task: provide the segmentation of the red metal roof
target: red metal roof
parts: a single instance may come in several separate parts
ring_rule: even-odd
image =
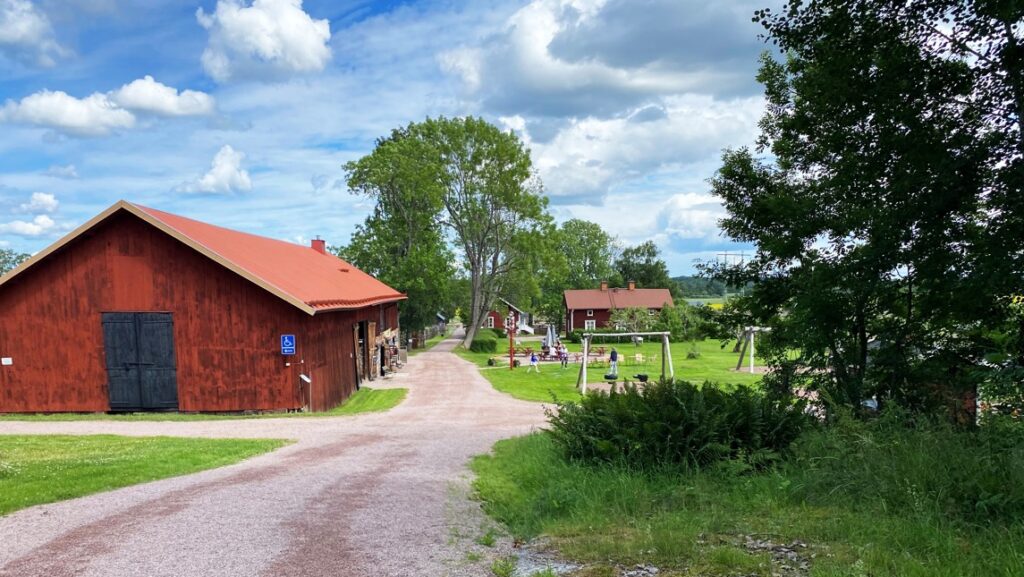
[[[321,253],[310,247],[219,227],[143,206],[133,205],[142,211],[269,285],[317,310],[361,307],[406,299],[403,294],[334,255]]]
[[[350,309],[403,300],[406,296],[334,255],[321,253],[313,248],[223,228],[154,209],[120,201],[0,278],[1,286],[117,212],[126,211],[161,230],[225,267],[309,314],[332,309]]]
[[[670,291],[666,289],[641,289],[611,288],[607,290],[593,289],[581,289],[567,290],[563,293],[567,308],[573,310],[590,309],[603,310],[640,307],[638,308],[660,309],[667,303],[673,307],[674,303]]]

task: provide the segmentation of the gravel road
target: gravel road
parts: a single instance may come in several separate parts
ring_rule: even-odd
[[[449,352],[457,341],[448,340],[410,360],[405,369],[386,384],[410,389],[402,405],[386,413],[334,418],[237,420],[186,422],[0,422],[0,434],[52,433],[285,438],[297,440],[292,446],[231,466],[24,510],[0,518],[0,576],[103,576],[268,576],[419,577],[489,575],[490,558],[498,553],[474,543],[489,523],[468,496],[470,476],[465,464],[472,455],[485,452],[499,439],[529,432],[544,423],[542,407],[495,392],[472,365]]]

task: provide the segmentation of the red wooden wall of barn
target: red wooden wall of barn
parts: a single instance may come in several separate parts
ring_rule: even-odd
[[[361,316],[380,323],[380,317],[397,318],[396,306],[389,305],[387,315],[378,307],[309,316],[128,213],[118,213],[3,286],[0,292],[0,355],[13,358],[13,365],[0,367],[0,412],[108,411],[109,407],[101,312],[160,311],[173,313],[179,404],[181,411],[226,411],[295,409],[307,404],[309,391],[300,383],[299,374],[305,370],[313,379],[313,408],[319,410],[334,406],[351,394],[356,384],[352,326]],[[289,368],[279,350],[279,335],[296,333],[298,350]]]

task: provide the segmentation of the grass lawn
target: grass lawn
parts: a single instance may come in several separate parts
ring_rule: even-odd
[[[195,421],[245,419],[331,417],[352,415],[361,413],[386,411],[396,406],[406,397],[407,389],[402,388],[388,389],[375,389],[363,387],[342,404],[328,411],[318,412],[268,413],[245,415],[181,413],[122,413],[118,414],[90,413],[20,414],[0,414],[0,421],[68,421],[91,420],[145,421]]]
[[[471,465],[478,477],[474,485],[488,513],[505,524],[514,537],[528,539],[544,534],[564,556],[590,565],[580,574],[590,577],[619,575],[615,567],[647,562],[660,567],[662,576],[807,575],[818,577],[976,577],[1024,575],[1024,524],[981,526],[952,522],[926,512],[887,509],[874,503],[832,498],[828,504],[810,505],[795,497],[793,489],[800,479],[783,472],[752,474],[702,473],[648,474],[570,464],[562,459],[545,433],[499,442],[492,455],[477,457]],[[770,552],[744,546],[747,536],[776,544],[805,543],[807,548],[795,547],[799,559],[788,564],[809,563],[809,573],[784,572]]]
[[[498,359],[500,367],[488,367],[487,360],[500,355],[485,353],[475,353],[460,347],[454,350],[460,356],[481,367],[481,372],[496,389],[521,399],[533,401],[551,401],[553,393],[560,400],[576,400],[580,398],[576,388],[579,364],[570,362],[568,369],[562,369],[559,363],[541,363],[540,374],[526,372],[526,360],[519,357],[524,366],[509,371],[507,355]],[[671,352],[676,378],[701,383],[708,381],[723,384],[757,385],[761,375],[734,371],[739,355],[732,352],[732,343],[723,348],[719,340],[709,339],[695,344],[687,343],[671,343]],[[632,378],[634,374],[645,373],[656,379],[661,373],[661,343],[647,342],[638,347],[629,342],[619,343],[595,343],[594,347],[605,347],[607,352],[614,345],[620,354],[619,373],[621,378]],[[601,383],[607,367],[590,366],[588,370],[588,383]],[[695,346],[701,355],[688,360],[687,355]],[[570,352],[579,352],[581,345],[569,343]],[[644,357],[642,361],[636,360],[638,354]],[[531,346],[540,347],[539,341]]]
[[[126,486],[227,465],[276,449],[288,442],[281,440],[192,439],[163,437],[147,437],[40,435],[18,436],[0,435],[0,516],[30,506],[73,498]]]

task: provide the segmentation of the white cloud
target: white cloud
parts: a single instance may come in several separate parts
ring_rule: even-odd
[[[555,201],[600,205],[611,188],[622,183],[641,179],[653,172],[671,166],[683,166],[703,161],[718,154],[722,148],[751,141],[756,133],[756,124],[763,106],[760,97],[721,102],[709,96],[681,95],[666,98],[654,112],[650,106],[627,111],[618,117],[606,119],[592,117],[573,119],[548,142],[532,142],[528,123],[521,117],[501,118],[505,126],[518,132],[530,146],[535,162],[547,191]]]
[[[719,199],[711,194],[687,193],[672,195],[662,207],[658,215],[657,221],[659,232],[673,241],[678,240],[713,239],[719,236],[718,220],[728,216]]]
[[[176,190],[184,192],[228,193],[240,191],[247,191],[252,189],[251,179],[247,171],[241,168],[241,163],[245,156],[242,152],[236,151],[229,145],[225,145],[218,152],[213,159],[210,170],[198,180],[180,185]]]
[[[36,213],[43,212],[52,213],[58,208],[59,202],[52,193],[34,192],[31,196],[29,202],[20,205],[19,209],[24,212]]]
[[[19,103],[9,99],[0,111],[0,121],[15,122],[51,128],[67,133],[80,136],[99,136],[106,135],[115,130],[130,128],[135,125],[135,118],[132,113],[121,108],[104,94],[96,93],[81,99],[71,96],[64,92],[44,90],[25,97]]]
[[[78,179],[79,175],[76,168],[72,163],[68,165],[52,165],[43,173],[49,176],[65,179]]]
[[[46,15],[40,11],[28,0],[0,0],[0,52],[12,59],[34,66],[51,67],[55,65],[58,58],[66,56],[68,52],[56,42],[51,24]]]
[[[56,222],[48,216],[44,214],[35,216],[32,221],[28,221],[16,220],[5,223],[0,223],[0,234],[10,234],[29,237],[36,237],[44,235],[52,231],[56,228]]]
[[[214,99],[206,93],[190,90],[179,91],[154,80],[152,76],[148,76],[134,81],[109,94],[110,100],[123,108],[165,116],[183,116],[206,115],[212,113],[215,107]]]
[[[104,136],[119,129],[129,129],[136,125],[136,116],[131,110],[169,117],[211,114],[214,109],[214,98],[202,92],[187,90],[181,91],[158,82],[148,75],[107,93],[96,93],[84,98],[78,98],[61,91],[44,90],[25,97],[19,101],[9,100],[0,110],[0,122],[12,122],[54,129],[64,133],[79,136]]]
[[[241,77],[250,77],[262,79],[323,70],[332,55],[328,44],[331,34],[328,20],[313,20],[302,8],[302,0],[254,0],[251,6],[239,0],[218,0],[215,10],[209,14],[200,7],[196,13],[198,23],[209,31],[209,42],[200,59],[205,71],[219,83]]]

